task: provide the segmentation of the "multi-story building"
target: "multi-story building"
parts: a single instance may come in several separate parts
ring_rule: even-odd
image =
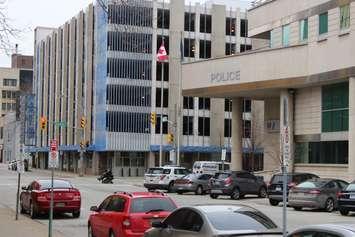
[[[239,169],[242,165],[241,151],[242,147],[241,136],[241,112],[240,100],[247,95],[251,98],[264,101],[265,108],[264,119],[266,124],[263,143],[264,151],[264,165],[271,170],[280,166],[280,159],[284,159],[290,170],[312,172],[324,177],[339,177],[350,180],[355,178],[355,75],[355,50],[354,46],[355,36],[355,2],[351,0],[342,1],[330,0],[309,1],[305,0],[269,0],[265,1],[256,1],[253,7],[248,11],[249,37],[269,40],[269,47],[234,56],[183,65],[183,94],[193,96],[204,95],[217,98],[233,98],[233,130],[232,169]],[[273,127],[280,131],[269,131]],[[231,77],[233,73],[238,75]]]
[[[173,161],[190,167],[195,160],[220,160],[221,148],[226,146],[230,158],[231,130],[231,105],[230,100],[201,97],[181,97],[181,63],[231,55],[251,49],[253,42],[247,36],[247,21],[244,13],[238,9],[215,4],[197,5],[184,5],[184,1],[176,0],[166,2],[136,0],[132,1],[109,1],[99,0],[58,28],[35,28],[34,89],[37,99],[37,118],[44,117],[49,121],[45,130],[37,129],[37,147],[31,151],[36,155],[36,164],[43,168],[47,167],[48,146],[51,139],[57,139],[60,145],[60,169],[77,172],[79,165],[80,142],[90,144],[85,149],[83,166],[86,173],[96,173],[109,166],[118,175],[142,175],[146,167],[159,165],[160,133],[160,118],[165,117],[162,128],[163,138],[163,154],[162,165]],[[156,61],[156,53],[163,40],[170,59],[162,65]],[[157,114],[157,120],[155,124],[150,123],[150,116],[152,112]],[[168,143],[168,133],[174,134],[174,143]],[[250,112],[251,102],[246,100],[246,112]],[[85,128],[80,127],[82,117],[86,122]],[[175,156],[178,147],[180,152],[179,160]],[[245,114],[246,126],[251,127]],[[256,40],[259,45],[264,40]]]

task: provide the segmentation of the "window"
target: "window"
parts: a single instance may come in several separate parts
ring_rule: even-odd
[[[282,43],[283,47],[286,47],[290,45],[290,25],[284,25],[282,28]]]
[[[194,13],[190,13],[192,12],[186,13],[185,11],[184,31],[189,31],[194,32],[195,30],[195,22],[196,14]]]
[[[226,20],[226,35],[233,36],[237,35],[236,34],[236,19],[234,18],[227,17]]]
[[[350,6],[348,3],[347,5],[341,6],[340,9],[340,28],[341,30],[348,29],[350,26]]]
[[[246,19],[241,19],[240,35],[242,37],[248,37],[248,20]]]
[[[174,204],[170,198],[164,197],[159,198],[153,197],[151,198],[134,198],[131,205],[130,210],[131,213],[145,213],[156,210],[161,209],[164,211],[171,212],[175,209],[176,209],[176,205]]]
[[[155,132],[156,134],[160,134],[160,121],[161,115],[159,114],[157,114],[157,122],[155,126]],[[168,123],[166,122],[161,123],[163,124],[162,130],[163,134],[168,134]],[[168,118],[167,114],[166,116],[165,114],[164,117]]]
[[[110,202],[110,201],[112,197],[111,196],[107,198],[100,204],[99,209],[101,211],[105,211]]]
[[[169,38],[168,36],[164,36],[164,46],[167,52],[168,55],[169,53]],[[161,46],[163,38],[161,35],[157,35],[157,48],[158,50],[160,46]]]
[[[113,105],[117,105],[140,106],[150,106],[151,104],[151,87],[138,86],[124,85],[107,85],[107,104]]]
[[[124,211],[125,201],[123,198],[117,196],[113,196],[110,201],[108,205],[106,206],[105,211],[122,212]]]
[[[202,97],[203,98],[198,98],[199,105],[199,109],[202,110],[209,110],[210,108],[210,98],[206,98]]]
[[[251,121],[249,120],[243,120],[243,138],[250,138],[251,136]]]
[[[236,52],[236,44],[232,43],[226,43],[225,46],[226,47],[225,50],[225,54],[228,55],[234,55]]]
[[[319,35],[320,35],[324,34],[328,32],[328,12],[326,12],[319,15]]]
[[[243,102],[243,112],[246,113],[251,112],[251,100],[249,99],[244,99]]]
[[[179,175],[187,175],[189,173],[188,170],[184,169],[174,169],[174,174]]]
[[[171,226],[173,229],[180,230],[195,232],[199,232],[201,229],[203,225],[203,220],[199,214],[193,211],[186,208],[184,208],[174,212],[164,221],[166,225]]]
[[[16,109],[16,103],[12,103],[11,106],[11,110],[15,111]]]
[[[295,163],[314,164],[348,164],[348,141],[326,141],[324,142],[314,142],[296,143],[295,150]]]
[[[170,23],[170,11],[165,9],[158,9],[157,17],[158,17],[157,23],[157,27],[160,28],[169,29]]]
[[[276,39],[275,34],[275,30],[274,29],[270,31],[270,46],[269,44],[270,48],[274,48],[275,46]]]
[[[308,39],[308,19],[304,19],[300,21],[300,29],[299,34],[300,40],[301,42],[309,40]]]
[[[123,112],[119,111],[107,111],[106,114],[106,128],[108,132],[112,132],[133,133],[150,133],[150,125],[149,120],[150,114],[146,113]]]
[[[151,76],[152,62],[148,60],[125,59],[117,58],[108,58],[107,63],[107,70],[109,77],[114,78],[136,79],[141,80],[151,80]]]
[[[108,34],[108,42],[107,40],[109,50],[118,51],[128,52],[141,53],[147,53],[151,54],[152,52],[152,34],[138,33],[119,32],[115,32],[109,31]]]
[[[169,90],[166,88],[164,88],[163,91],[163,107],[166,108],[168,107],[169,101]],[[156,88],[156,107],[161,107],[161,88]]]
[[[185,37],[184,42],[184,57],[189,57],[194,58],[195,56],[195,40],[193,39],[186,39]]]
[[[194,97],[183,97],[183,108],[186,109],[194,109]]]
[[[162,63],[157,63],[156,77],[156,81],[161,81],[162,75]],[[169,63],[164,63],[164,81],[169,81]]]
[[[210,118],[208,117],[199,117],[198,120],[198,135],[201,136],[210,136]]]
[[[231,134],[232,130],[231,132],[232,119],[224,119],[224,137],[231,137]]]
[[[211,24],[212,20],[212,16],[211,15],[201,14],[200,17],[200,32],[203,33],[211,33],[212,23]]]
[[[322,132],[328,132],[347,131],[349,122],[349,88],[347,81],[346,83],[335,84],[331,85],[323,86],[322,89]]]
[[[248,45],[242,44],[240,46],[240,52],[244,52],[247,51],[252,50],[252,45]]]
[[[6,103],[2,103],[2,110],[6,110]]]
[[[5,99],[7,95],[7,92],[6,91],[2,91],[2,98],[4,98]]]
[[[225,107],[224,111],[227,112],[232,112],[232,100],[230,99],[225,99],[225,104],[224,102]]]
[[[3,86],[17,86],[17,80],[15,79],[3,79]]]
[[[205,40],[200,40],[200,45],[199,47],[200,53],[199,57],[201,58],[208,59],[206,58],[211,58],[211,41]]]
[[[183,135],[193,135],[193,121],[194,117],[192,116],[183,116]]]
[[[152,27],[153,19],[153,8],[151,8],[140,6],[133,4],[132,5],[128,4],[109,4],[108,7],[108,19],[109,23],[113,24],[130,25],[148,27]]]

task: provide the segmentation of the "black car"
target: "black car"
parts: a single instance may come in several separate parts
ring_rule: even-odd
[[[266,185],[263,180],[262,177],[258,177],[246,171],[233,171],[231,172],[222,172],[216,173],[214,177],[210,179],[210,186],[211,188],[210,193],[210,197],[214,199],[218,198],[218,196],[222,195],[226,195],[232,197],[230,198],[236,200],[248,194],[253,194],[263,198],[267,197],[267,192]]]
[[[277,206],[283,199],[283,175],[281,174],[275,174],[271,179],[267,191],[269,202],[272,206]],[[309,173],[288,173],[287,176],[287,196],[288,194],[290,189],[303,182],[307,180],[315,178],[319,178],[317,175]]]
[[[339,195],[338,193],[338,206],[339,210],[342,215],[349,215],[347,214],[351,211],[354,211],[355,213],[355,181],[354,181],[346,187]]]

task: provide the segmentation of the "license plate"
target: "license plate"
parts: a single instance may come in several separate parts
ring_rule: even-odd
[[[355,194],[351,194],[350,197],[350,199],[355,199]]]
[[[211,193],[218,194],[222,193],[222,190],[211,190]]]
[[[64,207],[65,205],[65,203],[56,203],[55,206],[58,207]]]
[[[282,190],[281,187],[278,186],[274,189],[277,191],[281,191]]]

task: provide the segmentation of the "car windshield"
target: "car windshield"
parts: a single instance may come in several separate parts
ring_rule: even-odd
[[[355,183],[352,183],[351,185],[350,183],[346,189],[346,191],[355,191]]]
[[[321,180],[317,181],[307,181],[300,184],[295,187],[302,188],[318,188],[322,187],[327,183],[329,182],[324,180]]]
[[[199,162],[195,162],[197,163],[194,163],[193,168],[196,169],[200,169],[201,168],[201,164]]]
[[[271,183],[282,183],[283,181],[283,176],[281,175],[274,175],[271,181]],[[287,178],[287,182],[290,183],[291,181],[291,175],[288,175]]]
[[[229,173],[216,173],[214,177],[214,178],[219,179],[226,179],[232,175]]]
[[[131,204],[130,211],[132,213],[144,213],[152,211],[166,211],[170,212],[176,209],[176,205],[173,203],[171,199],[162,197],[156,197],[152,198],[134,198]]]
[[[147,170],[147,174],[162,174],[163,170],[163,168],[150,168]]]
[[[209,213],[207,216],[214,228],[218,230],[224,230],[228,231],[239,230],[247,230],[264,231],[277,228],[277,227],[270,219],[260,212],[256,211],[245,210],[241,209],[240,211],[217,211]]]
[[[200,176],[202,175],[194,174],[189,174],[181,178],[184,179],[194,179],[199,177]]]
[[[73,187],[68,181],[62,180],[54,180],[53,183],[53,188],[71,188]],[[41,180],[40,182],[39,180],[40,188],[41,190],[50,189],[51,187],[51,180]]]

